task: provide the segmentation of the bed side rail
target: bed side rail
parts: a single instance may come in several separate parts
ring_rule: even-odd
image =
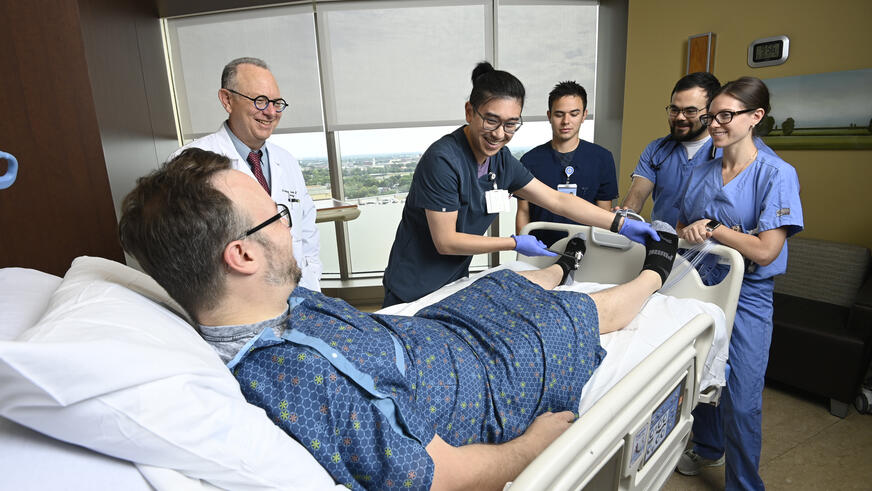
[[[512,491],[530,490],[603,489],[659,489],[672,472],[688,440],[692,422],[691,411],[696,404],[702,365],[705,361],[714,331],[714,322],[710,316],[701,313],[689,322],[642,362],[600,399],[598,403],[580,418],[533,461],[508,488]],[[662,408],[671,398],[678,401],[678,415],[669,434],[658,436],[656,451],[640,459],[638,443],[648,441],[648,433],[662,414]]]

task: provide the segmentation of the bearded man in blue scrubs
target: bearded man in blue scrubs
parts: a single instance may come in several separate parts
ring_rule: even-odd
[[[552,128],[553,139],[525,153],[520,162],[541,182],[559,191],[575,195],[606,210],[610,210],[614,199],[618,197],[618,190],[614,159],[610,151],[601,146],[579,139],[579,131],[588,114],[587,105],[587,94],[584,88],[574,81],[565,81],[557,84],[549,94],[547,115]],[[516,234],[530,221],[544,221],[562,223],[577,223],[572,220],[519,198],[516,219]],[[549,246],[566,235],[555,231],[532,231],[536,237]]]
[[[653,194],[654,205],[651,214],[651,220],[661,220],[675,227],[679,211],[676,204],[688,176],[694,167],[715,157],[710,136],[698,118],[706,112],[706,107],[713,93],[721,87],[718,79],[709,72],[696,72],[681,78],[673,88],[670,103],[665,109],[671,134],[652,141],[644,150],[632,175],[632,183],[621,207],[639,213],[649,196]]]

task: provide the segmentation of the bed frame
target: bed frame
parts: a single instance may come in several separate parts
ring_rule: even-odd
[[[659,489],[671,474],[688,441],[693,420],[691,412],[698,402],[717,403],[719,390],[700,394],[699,379],[714,333],[714,323],[710,316],[702,314],[690,321],[638,365],[529,465],[507,488],[512,491],[553,489],[638,490]],[[570,236],[581,234],[586,240],[587,250],[574,280],[604,283],[623,283],[637,275],[644,258],[645,247],[622,236],[595,227],[541,222],[533,222],[524,227],[521,234],[539,229],[563,231]],[[666,293],[680,298],[694,298],[718,305],[725,312],[728,335],[731,331],[744,270],[744,261],[738,251],[717,244],[710,253],[720,256],[720,262],[731,265],[729,274],[720,284],[704,286],[695,271],[691,271]],[[542,268],[555,261],[549,257],[528,257],[519,255],[518,259]],[[567,237],[554,244],[553,250],[563,250]],[[677,259],[675,273],[684,259]],[[690,247],[683,240],[679,247]]]

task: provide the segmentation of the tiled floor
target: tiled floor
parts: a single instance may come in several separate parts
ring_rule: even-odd
[[[761,476],[768,490],[872,490],[872,415],[860,414],[851,406],[847,418],[841,419],[830,414],[825,401],[794,392],[787,388],[767,386],[763,395],[763,442],[760,467]],[[688,477],[674,473],[662,488],[666,491],[705,490],[724,490],[724,467],[706,468],[698,477]]]

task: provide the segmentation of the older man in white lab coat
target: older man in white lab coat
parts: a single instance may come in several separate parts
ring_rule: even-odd
[[[266,141],[277,126],[287,103],[281,96],[276,81],[265,62],[256,58],[238,58],[228,63],[222,72],[221,87],[218,92],[219,99],[229,117],[216,132],[196,140],[178,150],[173,157],[186,148],[195,147],[219,153],[230,158],[234,169],[244,172],[260,183],[276,203],[284,204],[291,210],[293,249],[294,257],[303,273],[300,285],[311,290],[320,291],[319,283],[322,271],[322,265],[319,255],[319,234],[315,222],[316,211],[313,201],[307,191],[301,170],[297,161],[290,153],[278,146]]]

